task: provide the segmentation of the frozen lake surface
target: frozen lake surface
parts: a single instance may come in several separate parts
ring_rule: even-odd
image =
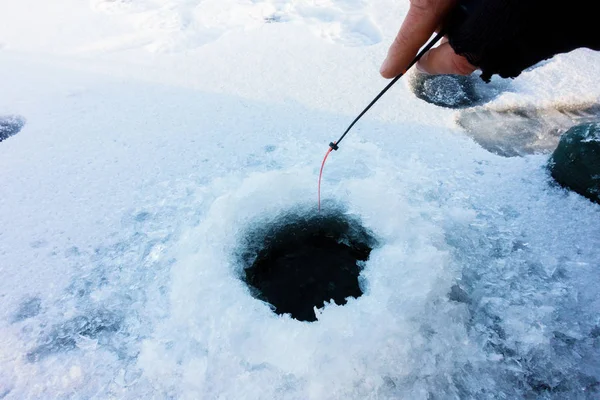
[[[127,399],[150,398],[213,399],[591,399],[600,397],[600,207],[553,184],[546,167],[547,152],[504,158],[481,147],[456,121],[473,110],[484,116],[511,110],[582,108],[599,103],[600,55],[584,49],[559,56],[507,83],[495,82],[502,90],[486,103],[462,111],[438,107],[416,98],[408,81],[400,82],[367,115],[328,161],[322,186],[326,209],[342,212],[372,234],[377,243],[358,276],[362,296],[316,310],[316,322],[300,322],[287,315],[277,315],[248,288],[239,253],[253,232],[278,223],[287,212],[311,218],[316,212],[317,173],[326,147],[385,84],[377,72],[409,2],[345,0],[108,0],[39,2],[31,0],[4,0],[0,10],[0,205],[0,399]],[[496,124],[499,138],[511,134],[512,125]]]

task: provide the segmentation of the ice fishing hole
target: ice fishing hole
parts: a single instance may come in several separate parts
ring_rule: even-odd
[[[358,219],[347,215],[340,211],[323,213],[289,213],[260,228],[256,228],[248,232],[242,254],[242,261],[244,268],[243,278],[249,287],[253,296],[270,304],[276,314],[289,314],[294,318],[301,321],[316,321],[315,308],[322,308],[326,302],[332,301],[339,305],[345,305],[348,297],[359,298],[363,293],[359,284],[359,276],[376,242],[372,234],[362,226]]]
[[[15,135],[21,131],[25,124],[25,119],[19,116],[13,115],[4,116],[0,115],[0,142],[10,137]]]

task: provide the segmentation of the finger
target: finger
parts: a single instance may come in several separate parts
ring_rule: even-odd
[[[415,56],[419,50],[431,36],[441,23],[445,16],[451,9],[455,3],[455,0],[411,0],[411,5],[398,34],[388,51],[387,57],[380,70],[381,75],[386,78],[392,78],[405,71],[411,61]]]
[[[465,57],[456,54],[448,42],[432,49],[422,57],[418,64],[418,68],[423,71],[432,74],[448,74],[469,75],[477,69],[476,67],[469,63]]]

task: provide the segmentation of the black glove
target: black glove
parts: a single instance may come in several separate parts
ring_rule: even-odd
[[[447,35],[451,46],[457,54],[464,56],[472,64],[482,70],[481,78],[488,82],[493,74],[498,74],[505,78],[516,77],[525,69],[556,54],[568,52],[580,47],[586,47],[600,51],[600,29],[598,27],[600,0],[572,0],[568,1],[548,0],[472,0],[462,4],[468,13],[460,23],[451,24],[447,29]]]

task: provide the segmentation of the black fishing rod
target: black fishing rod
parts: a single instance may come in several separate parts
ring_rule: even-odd
[[[321,199],[320,192],[322,175],[324,166],[327,159],[332,150],[338,150],[341,142],[352,128],[363,116],[401,77],[405,75],[407,71],[415,65],[425,53],[431,49],[445,34],[445,31],[440,31],[417,55],[408,66],[405,71],[397,76],[389,83],[386,86],[351,123],[338,140],[329,144],[329,148],[323,160],[320,171],[318,186],[318,204],[319,212],[321,209]]]
[[[321,210],[321,185],[322,175],[325,163],[330,153],[335,150],[337,151],[341,142],[352,128],[367,112],[402,76],[420,60],[425,53],[426,53],[442,39],[447,32],[444,28],[430,40],[413,59],[405,70],[388,83],[379,93],[367,106],[352,122],[337,141],[330,142],[328,151],[323,159],[319,175],[318,188],[318,209]],[[452,13],[450,23],[454,25],[462,22],[467,16],[472,5],[476,0],[463,0],[455,9]]]

